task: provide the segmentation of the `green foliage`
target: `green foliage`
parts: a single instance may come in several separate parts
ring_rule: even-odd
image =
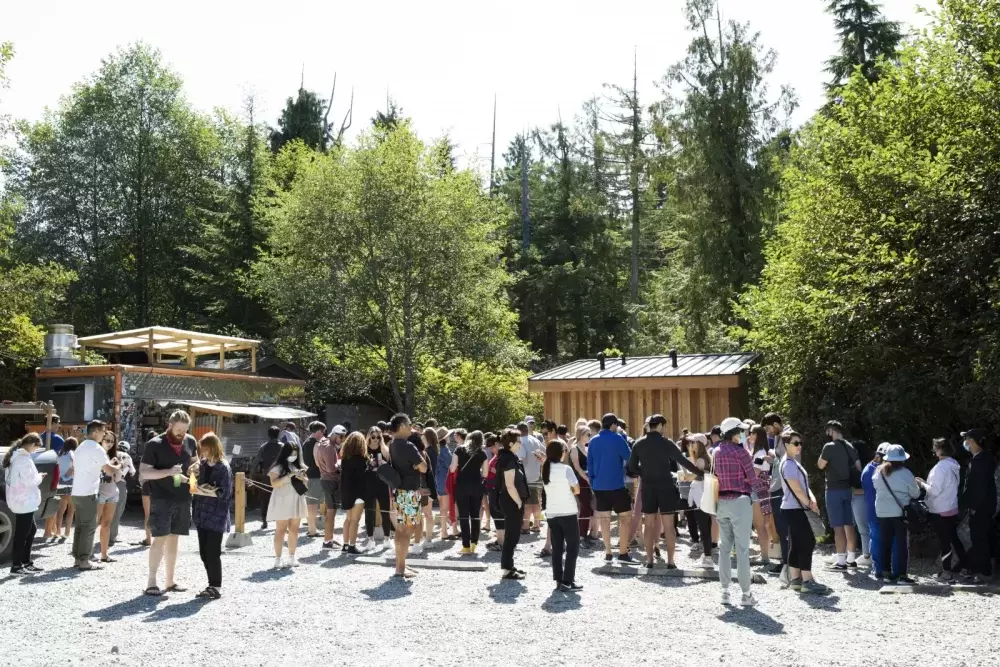
[[[310,148],[317,150],[326,150],[328,146],[328,126],[325,120],[324,106],[327,102],[320,98],[318,94],[300,87],[295,98],[289,97],[278,121],[278,129],[272,131],[270,141],[272,151],[276,153],[289,142],[299,140]]]
[[[418,365],[422,359],[490,361],[503,367],[524,363],[527,354],[514,335],[516,320],[505,299],[508,276],[498,259],[501,210],[485,194],[475,175],[467,171],[440,171],[440,152],[422,143],[403,121],[394,128],[362,134],[356,147],[345,147],[298,162],[289,191],[281,197],[269,243],[270,253],[255,265],[256,282],[289,338],[317,341],[332,351],[365,350],[388,382],[394,407],[413,413]]]
[[[760,379],[766,403],[787,412],[796,426],[815,425],[835,415],[852,425],[854,433],[875,442],[885,439],[904,442],[926,456],[931,436],[954,434],[971,424],[1000,426],[1000,316],[997,309],[1000,205],[996,180],[1000,143],[993,129],[1000,126],[1000,95],[995,64],[1000,53],[1000,1],[945,0],[939,22],[900,55],[900,66],[883,70],[876,84],[856,74],[841,92],[843,100],[829,115],[818,114],[800,134],[782,179],[785,217],[767,251],[768,262],[760,288],[750,288],[743,297],[741,315],[752,326],[744,332],[751,347],[765,354]]]
[[[496,431],[511,423],[516,423],[527,414],[540,414],[542,410],[541,397],[528,391],[527,380],[530,373],[521,369],[497,367],[465,360],[447,364],[443,368],[427,365],[421,370],[416,399],[416,414],[436,417],[441,422],[453,426],[462,426],[470,430]]]
[[[827,85],[828,91],[834,91],[847,82],[856,69],[860,69],[862,76],[870,82],[875,82],[879,77],[878,64],[880,58],[895,63],[899,44],[902,39],[899,23],[886,20],[881,13],[881,4],[869,0],[829,0],[827,9],[834,17],[835,27],[840,38],[840,52],[827,61],[827,70],[834,78]]]

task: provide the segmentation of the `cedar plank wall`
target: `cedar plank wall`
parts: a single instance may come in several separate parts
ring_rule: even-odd
[[[644,387],[633,389],[562,391],[544,391],[544,416],[569,427],[572,435],[573,427],[577,418],[598,419],[606,412],[614,412],[628,423],[630,434],[634,437],[641,433],[641,426],[646,417],[656,413],[664,414],[668,419],[667,432],[672,437],[678,436],[682,427],[697,432],[706,432],[730,415],[733,409],[735,416],[742,416],[741,405],[745,403],[742,388],[653,388]]]

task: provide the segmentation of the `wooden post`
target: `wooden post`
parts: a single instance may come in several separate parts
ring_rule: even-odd
[[[47,450],[51,449],[51,440],[52,418],[52,414],[53,410],[51,400],[46,409],[46,426],[45,449]]]
[[[150,366],[154,365],[155,361],[154,334],[152,328],[148,335],[148,358]]]
[[[195,360],[192,348],[192,342],[189,336],[187,340],[187,344],[186,365],[190,368],[195,368]]]
[[[256,354],[257,350],[256,345],[252,345],[250,350],[251,354],[251,372],[256,374],[257,370],[257,361]]]
[[[219,359],[219,365],[220,371],[225,370],[225,344],[220,344]]]
[[[244,532],[245,525],[246,503],[246,481],[244,472],[238,472],[235,477],[235,532],[240,533]]]

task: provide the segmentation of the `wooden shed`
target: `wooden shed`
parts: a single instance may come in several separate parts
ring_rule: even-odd
[[[697,432],[706,432],[729,416],[743,416],[747,408],[745,370],[758,356],[752,353],[729,354],[673,354],[664,356],[581,359],[529,377],[529,389],[543,394],[545,418],[571,426],[578,418],[597,419],[611,411],[627,422],[631,433],[638,434],[646,417],[660,412],[668,419],[667,432],[676,435],[682,427]]]

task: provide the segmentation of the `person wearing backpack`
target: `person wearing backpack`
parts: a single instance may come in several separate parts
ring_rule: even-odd
[[[832,568],[842,571],[857,568],[857,539],[854,527],[853,497],[855,488],[861,489],[861,467],[858,456],[853,446],[844,439],[844,429],[839,421],[828,421],[825,431],[830,439],[823,447],[817,465],[818,469],[823,470],[826,478],[826,489],[825,498],[829,524],[834,529],[836,549],[836,560]]]

